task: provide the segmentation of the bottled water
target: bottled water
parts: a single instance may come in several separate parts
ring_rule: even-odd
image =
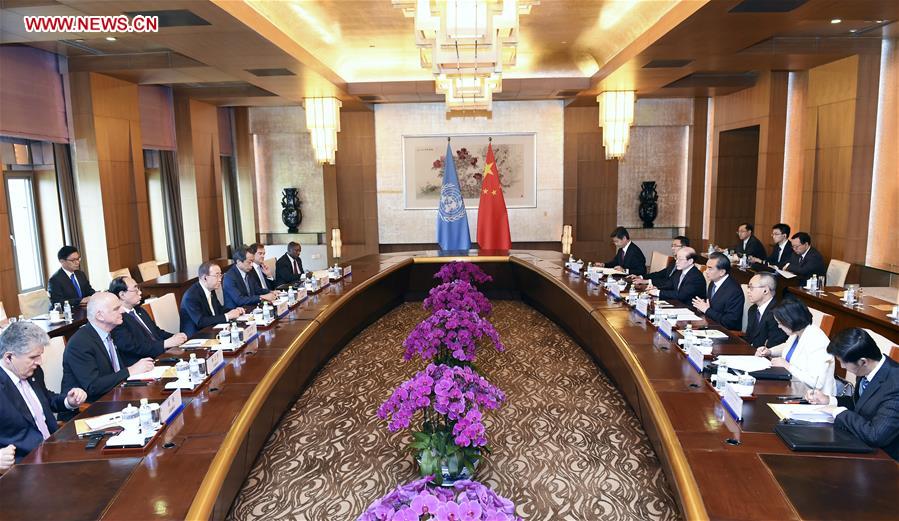
[[[190,375],[189,364],[183,360],[181,360],[175,365],[176,371],[176,375],[179,382],[183,384],[189,383],[190,379]]]
[[[67,300],[64,305],[64,317],[66,321],[67,322],[71,322],[73,321],[71,305]]]
[[[121,424],[125,431],[129,433],[137,433],[140,426],[138,409],[129,403],[122,411],[122,422]]]
[[[200,365],[195,353],[191,353],[188,364],[189,366],[189,376],[192,381],[200,381],[202,378],[200,369]]]
[[[236,322],[232,322],[230,330],[230,340],[231,344],[238,345],[241,343],[240,336],[240,332]]]
[[[725,389],[727,381],[727,375],[728,373],[726,364],[723,360],[719,360],[718,363],[716,377],[716,382],[715,386],[716,390],[722,391]]]
[[[153,429],[152,411],[147,398],[142,398],[140,403],[139,414],[140,430],[146,435],[150,433]]]

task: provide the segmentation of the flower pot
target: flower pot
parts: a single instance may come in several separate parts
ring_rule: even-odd
[[[447,487],[452,487],[458,481],[469,480],[474,477],[467,467],[463,466],[459,460],[461,458],[457,455],[444,456],[441,459],[440,467],[441,469],[442,486]],[[416,461],[419,465],[421,469],[421,453],[416,457]],[[475,472],[480,462],[480,457],[474,461]],[[433,457],[440,457],[436,452],[432,452]],[[454,472],[449,469],[461,469],[457,472]]]

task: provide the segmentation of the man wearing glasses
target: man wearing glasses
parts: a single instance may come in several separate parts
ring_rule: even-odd
[[[746,332],[744,339],[754,347],[776,347],[787,340],[787,335],[779,327],[773,315],[773,309],[775,305],[774,296],[776,292],[777,282],[774,275],[767,273],[760,273],[751,278],[748,285],[748,299],[752,304],[748,311]]]
[[[116,278],[110,283],[109,292],[119,297],[122,303],[122,312],[123,322],[110,332],[124,364],[130,365],[145,357],[155,358],[163,353],[166,349],[180,345],[187,340],[186,334],[179,332],[174,334],[159,328],[147,312],[141,307],[142,293],[140,288],[134,279],[126,276]]]
[[[61,267],[49,280],[48,285],[51,306],[64,303],[68,301],[71,306],[86,306],[89,298],[96,292],[91,286],[86,275],[81,270],[81,255],[77,248],[68,245],[62,247],[58,252],[58,257]]]
[[[217,324],[226,323],[242,315],[245,311],[242,307],[226,310],[215,292],[221,287],[222,275],[221,267],[208,261],[200,265],[198,272],[198,282],[190,287],[183,296],[180,307],[181,328],[188,337],[194,335],[197,331]]]
[[[782,269],[787,263],[791,262],[793,254],[792,246],[790,242],[790,234],[791,230],[790,226],[784,223],[777,223],[772,228],[771,237],[773,241],[773,245],[771,253],[767,258],[750,257],[750,261],[753,263],[767,262],[770,266],[775,266]]]

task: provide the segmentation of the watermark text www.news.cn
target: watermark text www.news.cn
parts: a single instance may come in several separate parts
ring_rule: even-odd
[[[74,33],[119,33],[142,32],[159,32],[158,16],[152,16],[136,15],[132,17],[124,15],[116,16],[24,16],[25,32],[51,32]]]

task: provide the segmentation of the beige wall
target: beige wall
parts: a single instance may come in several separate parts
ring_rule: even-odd
[[[299,229],[300,233],[326,233],[324,190],[322,166],[315,162],[310,136],[305,127],[305,113],[303,107],[254,107],[249,110],[249,131],[253,136],[255,145],[256,205],[258,209],[258,234],[287,233],[287,226],[283,224],[281,217],[281,206],[282,188],[297,187],[302,205],[303,219]]]

